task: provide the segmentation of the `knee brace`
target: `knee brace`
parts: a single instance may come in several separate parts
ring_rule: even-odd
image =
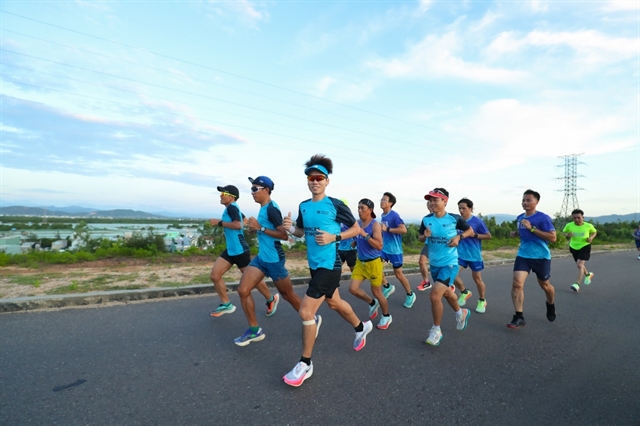
[[[308,326],[315,325],[316,323],[315,319],[313,320],[302,321],[303,326]]]

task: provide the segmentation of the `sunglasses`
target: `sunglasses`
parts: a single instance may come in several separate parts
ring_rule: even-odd
[[[228,192],[222,192],[221,195],[223,195],[230,196],[235,198],[235,195]]]
[[[251,188],[251,192],[254,193],[259,192],[257,191],[265,189],[264,187],[260,187],[252,186]]]
[[[326,179],[327,179],[327,177],[323,175],[310,175],[306,177],[309,182],[320,182]]]

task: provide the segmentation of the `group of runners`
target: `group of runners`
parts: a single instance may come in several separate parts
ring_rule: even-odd
[[[257,320],[252,290],[256,287],[266,300],[266,316],[274,315],[282,296],[299,314],[302,321],[302,350],[300,360],[282,379],[291,386],[299,386],[313,374],[312,351],[323,320],[317,311],[324,301],[355,329],[353,349],[359,352],[366,344],[367,335],[373,330],[372,320],[381,315],[376,327],[383,330],[389,328],[393,320],[387,300],[396,287],[386,281],[382,262],[389,262],[405,293],[404,308],[412,308],[417,298],[402,270],[403,262],[402,235],[408,231],[402,219],[393,209],[397,199],[391,192],[385,192],[380,199],[381,217],[376,221],[375,203],[367,198],[360,199],[357,207],[358,221],[344,201],[325,194],[333,169],[332,161],[324,155],[315,155],[306,162],[304,171],[311,198],[300,203],[295,221],[289,212],[285,217],[271,196],[275,183],[265,175],[249,179],[252,197],[260,206],[258,217],[244,218],[236,202],[240,195],[237,187],[230,185],[217,187],[225,209],[221,219],[210,219],[211,225],[223,227],[227,247],[214,263],[211,278],[221,303],[210,315],[215,317],[234,312],[236,307],[230,302],[222,275],[235,264],[243,272],[237,291],[250,328],[233,341],[242,346],[265,339],[265,334]],[[417,288],[422,291],[431,289],[430,298],[433,323],[425,343],[436,346],[442,342],[441,323],[445,300],[455,313],[456,330],[466,330],[472,311],[463,307],[472,295],[458,275],[462,269],[469,268],[478,292],[476,313],[486,313],[485,285],[481,273],[484,268],[480,241],[490,239],[491,235],[484,222],[473,214],[473,202],[465,197],[458,202],[459,215],[446,212],[450,194],[443,188],[435,188],[424,195],[429,213],[421,220],[418,239],[425,243],[419,262],[423,280]],[[550,216],[536,210],[541,194],[527,189],[522,198],[523,214],[518,216],[516,236],[521,240],[514,266],[512,292],[515,313],[508,327],[519,328],[527,325],[523,315],[525,279],[532,270],[546,296],[546,316],[549,321],[555,321],[555,290],[550,281],[551,254],[547,243],[556,241],[556,233]],[[588,285],[594,276],[585,267],[596,230],[584,220],[582,210],[575,210],[572,214],[574,221],[563,228],[578,268],[578,278],[571,288],[578,292],[582,283]],[[311,279],[302,299],[295,293],[285,263],[285,254],[280,242],[290,236],[305,237]],[[339,289],[344,261],[351,270],[350,293],[369,305],[369,318],[360,320],[348,302],[341,298]],[[244,226],[257,233],[259,252],[252,260],[243,232]],[[265,277],[271,277],[278,293],[272,295],[264,281]],[[366,279],[371,282],[371,296],[360,287]]]

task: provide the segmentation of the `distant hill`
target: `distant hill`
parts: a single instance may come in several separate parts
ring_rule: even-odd
[[[617,214],[594,217],[586,216],[585,219],[586,221],[604,224],[607,223],[614,223],[619,221],[621,222],[636,221],[640,220],[640,213],[630,213],[632,214],[620,215],[615,215]]]
[[[49,216],[90,217],[113,218],[146,218],[161,219],[165,216],[156,215],[146,212],[127,209],[103,210],[93,210],[84,208],[74,207],[72,212],[64,211],[60,208],[56,207],[50,208],[18,206],[0,207],[0,215],[21,216]],[[77,211],[81,209],[85,211]]]

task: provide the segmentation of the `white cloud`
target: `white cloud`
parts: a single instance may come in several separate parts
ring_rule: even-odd
[[[636,0],[609,0],[604,6],[604,10],[609,11],[637,11],[640,7],[640,3]]]
[[[549,10],[549,6],[547,2],[539,0],[531,0],[529,4],[532,11],[536,13],[543,13],[548,11]]]
[[[419,3],[418,7],[418,11],[419,13],[423,13],[427,12],[430,8],[433,2],[433,0],[419,0],[418,3]]]
[[[239,16],[244,20],[253,24],[268,19],[268,13],[264,10],[259,9],[265,9],[265,5],[260,2],[252,2],[248,0],[234,0],[230,1],[218,0],[207,0],[208,4],[214,7],[214,11],[218,16],[227,17],[235,15]]]
[[[459,57],[459,52],[462,48],[457,36],[454,32],[449,32],[440,36],[428,35],[420,42],[410,47],[403,57],[386,60],[382,59],[368,62],[369,66],[380,69],[388,76],[393,77],[428,78],[434,78],[450,77],[474,81],[500,84],[518,81],[527,75],[523,72],[497,68],[492,68],[480,63],[468,62]]]

